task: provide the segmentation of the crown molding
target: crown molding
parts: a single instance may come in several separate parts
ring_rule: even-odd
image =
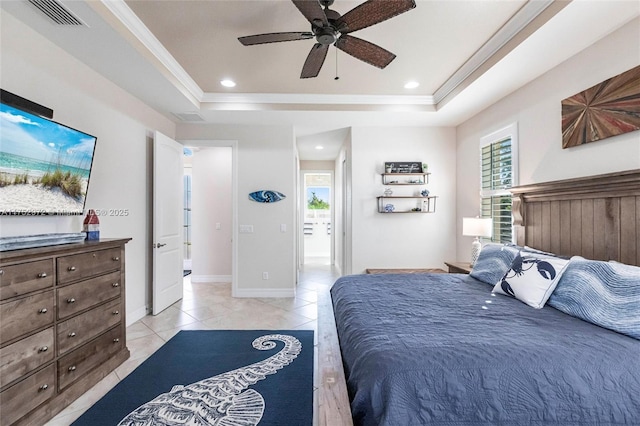
[[[204,92],[195,81],[160,42],[139,18],[129,7],[124,0],[101,0],[101,2],[142,44],[166,69],[188,92],[194,98],[199,101],[203,98]]]
[[[508,43],[513,39],[550,6],[554,3],[554,0],[530,0],[524,5],[483,45],[455,72],[436,90],[433,97],[437,106],[450,94],[467,82],[470,78],[472,74],[491,59]]]
[[[434,101],[433,96],[387,95],[345,95],[323,94],[290,94],[264,93],[205,93],[202,99],[202,104],[215,103],[232,103],[245,104],[249,103],[262,104],[290,104],[309,105],[313,104],[328,105],[358,105],[362,104],[383,105],[434,105]]]

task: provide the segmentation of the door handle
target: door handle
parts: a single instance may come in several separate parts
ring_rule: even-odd
[[[158,243],[154,246],[157,248],[160,248],[167,245],[166,243]]]

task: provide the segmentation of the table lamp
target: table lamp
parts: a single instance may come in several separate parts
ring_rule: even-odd
[[[463,236],[473,236],[475,239],[472,244],[471,261],[470,266],[474,266],[475,262],[476,262],[482,248],[482,245],[479,239],[481,237],[492,237],[492,218],[482,218],[476,217],[474,218],[463,218]]]

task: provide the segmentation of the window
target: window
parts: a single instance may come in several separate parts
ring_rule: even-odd
[[[481,217],[493,218],[493,234],[492,241],[502,243],[513,242],[513,231],[511,211],[512,203],[512,197],[509,189],[517,184],[517,124],[513,124],[482,138],[480,144],[481,172]]]

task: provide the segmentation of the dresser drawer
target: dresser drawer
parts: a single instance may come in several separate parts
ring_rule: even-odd
[[[104,362],[117,352],[122,349],[124,340],[121,326],[117,326],[96,339],[78,348],[69,354],[59,359],[58,364],[58,383],[60,392],[65,388],[97,366]]]
[[[54,344],[54,331],[52,327],[0,349],[0,388],[24,375],[53,360],[55,355]]]
[[[53,289],[42,293],[0,304],[0,342],[7,342],[13,339],[29,332],[48,325],[53,324],[54,316],[54,296]]]
[[[5,426],[10,425],[18,420],[23,416],[47,400],[55,395],[55,363],[51,365],[12,386],[0,394],[0,406],[2,406],[2,415],[0,418],[0,425]]]
[[[120,281],[121,275],[120,271],[116,271],[99,277],[77,283],[57,289],[58,319],[62,319],[110,299],[120,296],[121,292],[121,285]]]
[[[43,260],[14,265],[6,265],[0,266],[0,300],[4,300],[16,296],[28,293],[33,291],[47,288],[53,286],[54,278],[53,259]]]
[[[58,283],[63,284],[87,278],[120,269],[121,265],[121,252],[120,248],[113,248],[111,249],[99,250],[91,252],[61,257],[57,259],[57,265]]]
[[[92,310],[58,324],[57,331],[58,341],[58,354],[62,354],[87,342],[96,336],[120,322],[122,317],[120,310],[121,301],[118,299],[100,306]]]

